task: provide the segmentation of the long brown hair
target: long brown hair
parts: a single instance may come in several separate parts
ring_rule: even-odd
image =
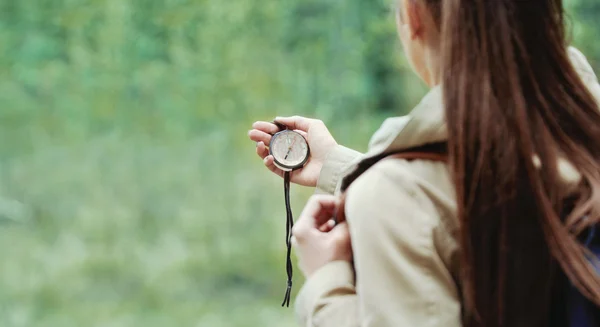
[[[586,251],[577,238],[589,227],[600,222],[600,113],[597,103],[570,62],[565,37],[562,0],[425,0],[433,9],[443,2],[441,19],[444,105],[448,129],[449,162],[455,185],[461,230],[462,281],[466,326],[548,326],[551,304],[560,276],[565,276],[591,301],[600,306],[600,278],[586,257]],[[582,176],[578,191],[568,194],[560,174],[558,164],[560,158],[566,158]]]

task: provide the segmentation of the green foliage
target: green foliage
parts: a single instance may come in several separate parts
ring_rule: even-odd
[[[386,12],[386,1],[287,0],[283,1],[227,0],[12,0],[0,2],[0,202],[0,261],[0,326],[239,326],[293,326],[292,311],[278,308],[285,286],[283,231],[284,214],[281,180],[267,173],[253,154],[254,148],[246,139],[246,131],[254,120],[292,114],[315,116],[328,121],[339,141],[364,151],[368,138],[384,117],[408,112],[426,90],[412,75],[399,50],[392,19]],[[600,69],[600,46],[597,39],[600,8],[595,0],[569,1],[575,42],[589,57],[596,67]],[[297,214],[312,190],[293,187],[293,204]]]

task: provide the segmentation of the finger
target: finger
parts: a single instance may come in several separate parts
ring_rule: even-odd
[[[248,133],[249,138],[253,141],[258,142],[262,142],[265,144],[269,144],[271,140],[272,136],[271,135],[260,130],[254,129],[255,130],[250,130]]]
[[[294,130],[299,129],[297,130],[308,131],[312,121],[312,119],[307,118],[299,116],[294,116],[290,117],[277,117],[274,122],[280,123],[285,125],[289,128]]]
[[[256,147],[256,151],[259,157],[260,157],[263,159],[267,156],[269,155],[269,151],[263,142],[258,142]]]
[[[328,235],[331,239],[337,246],[347,248],[351,251],[351,237],[349,228],[347,223],[341,223],[333,228],[331,232],[328,233]]]
[[[303,136],[306,139],[308,139],[308,134],[305,132],[301,130],[296,130],[298,129],[294,130],[296,132]]]
[[[263,161],[266,167],[271,171],[277,175],[281,177],[283,177],[283,171],[275,166],[274,161],[274,159],[272,155],[269,155],[265,157]]]
[[[347,223],[341,223],[333,228],[333,230],[327,234],[330,239],[333,243],[337,250],[338,255],[336,259],[343,260],[352,261],[352,252],[351,237],[348,225]]]
[[[314,217],[314,224],[315,228],[324,224],[332,218],[339,204],[339,201],[337,197],[330,195],[318,195],[313,197],[312,204],[307,205],[308,213],[311,213],[311,216]]]
[[[335,220],[331,219],[326,222],[326,223],[321,226],[320,226],[319,230],[324,233],[327,233],[331,231],[336,225],[336,224]]]
[[[309,228],[318,228],[331,219],[338,205],[338,201],[337,197],[329,195],[315,195],[309,200],[302,213],[298,223],[302,227]]]
[[[253,129],[255,129],[263,132],[269,134],[274,134],[278,132],[279,132],[279,127],[273,123],[261,121],[257,121],[252,125]]]
[[[350,238],[349,226],[348,226],[347,222],[343,222],[338,224],[333,227],[330,233],[334,239],[338,239],[345,240]]]

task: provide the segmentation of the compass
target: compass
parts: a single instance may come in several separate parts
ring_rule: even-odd
[[[299,133],[289,129],[285,129],[273,135],[269,147],[270,154],[273,156],[275,165],[282,170],[287,172],[302,168],[309,158],[310,153],[308,144],[305,138]]]

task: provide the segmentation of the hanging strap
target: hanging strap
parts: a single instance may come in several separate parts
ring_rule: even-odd
[[[285,243],[287,248],[286,259],[286,264],[287,282],[285,295],[282,303],[282,307],[289,307],[291,296],[293,277],[293,267],[291,255],[292,246],[291,241],[291,234],[294,223],[290,200],[290,188],[291,172],[287,171],[284,174],[284,195],[286,211],[286,228]],[[288,129],[286,125],[273,121],[280,131]]]
[[[294,224],[290,201],[290,172],[284,172],[284,194],[287,218],[286,219],[286,237],[285,241],[287,248],[286,262],[287,282],[287,286],[285,296],[282,305],[288,307],[290,302],[292,286],[293,268],[291,256],[291,251],[292,247],[291,242],[291,232]]]

